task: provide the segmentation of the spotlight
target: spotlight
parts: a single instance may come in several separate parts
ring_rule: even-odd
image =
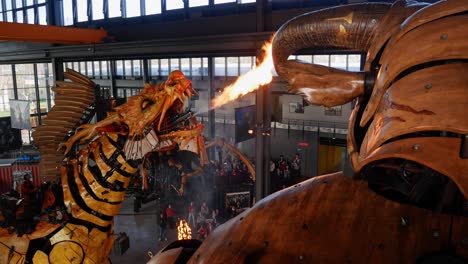
[[[253,134],[253,130],[251,129],[250,128],[247,132],[249,133],[247,134]]]

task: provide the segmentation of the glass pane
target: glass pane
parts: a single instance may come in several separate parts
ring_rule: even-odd
[[[22,0],[16,0],[16,8],[20,8],[24,5],[22,5]]]
[[[13,85],[12,70],[11,65],[0,65],[0,92],[1,90],[0,97],[0,117],[6,116],[10,116],[9,98],[14,98],[13,91]]]
[[[226,76],[225,68],[225,64],[226,58],[224,57],[217,57],[216,56],[214,65],[215,69],[214,74],[216,76]]]
[[[94,68],[94,76],[99,77],[101,76],[100,65],[99,66],[99,61],[95,61],[93,62]]]
[[[73,13],[72,4],[72,0],[63,0],[63,7],[64,25],[72,25],[73,23]]]
[[[116,75],[119,76],[123,76],[123,61],[119,60],[120,61],[116,61]]]
[[[80,62],[80,73],[84,75],[86,75],[86,62]]]
[[[215,0],[214,2],[215,4],[228,3],[233,3],[237,1],[238,0]]]
[[[115,17],[120,17],[121,15],[120,4],[120,0],[108,0],[108,9],[109,16],[110,18]]]
[[[228,57],[227,60],[227,76],[238,76],[239,74],[238,67],[239,69],[239,58],[237,57]]]
[[[188,58],[182,58],[181,61],[181,69],[185,76],[190,76],[190,59]]]
[[[208,58],[203,58],[202,61],[202,76],[208,76]]]
[[[134,17],[139,16],[141,15],[140,10],[140,1],[130,0],[126,0],[126,17]]]
[[[133,60],[133,76],[142,76],[142,72],[141,61],[139,60]]]
[[[314,65],[315,64],[326,66],[330,66],[329,63],[329,55],[314,55],[313,58]]]
[[[27,23],[30,24],[35,24],[35,21],[34,8],[30,8],[26,10],[27,14]]]
[[[257,1],[255,0],[241,0],[240,4],[241,2],[241,4],[250,3],[254,3]]]
[[[34,4],[34,0],[27,0],[26,3],[27,6],[33,5]]]
[[[159,60],[157,59],[154,59],[150,60],[150,76],[159,76]]]
[[[12,11],[8,11],[7,14],[7,21],[10,22],[14,22],[13,19],[13,15]],[[29,13],[28,14],[29,16]]]
[[[167,59],[162,59],[160,60],[161,66],[161,71],[160,73],[162,77],[165,77],[169,75],[169,60]]]
[[[102,19],[104,18],[103,9],[103,0],[92,0],[92,19],[95,20]]]
[[[3,19],[3,14],[0,10],[0,22],[1,22],[5,21]]]
[[[330,66],[336,68],[346,70],[347,55],[331,55],[330,62]]]
[[[94,75],[93,72],[93,62],[89,61],[87,63],[86,61],[87,67],[87,75],[88,77],[92,77]]]
[[[45,0],[38,0],[38,4],[45,3],[47,1]]]
[[[76,0],[77,4],[78,22],[88,21],[87,8],[88,10],[87,0]]]
[[[192,58],[191,60],[192,70],[191,75],[194,76],[200,76],[202,75],[201,58]]]
[[[299,55],[298,57],[297,55],[297,60],[299,60],[303,62],[310,63],[312,63],[312,55]]]
[[[46,6],[41,6],[38,8],[39,24],[43,25],[47,25],[47,15]]]
[[[174,71],[175,70],[180,70],[179,59],[171,59],[170,62],[170,72]]]
[[[147,0],[145,0],[145,9],[146,15],[159,14],[161,13],[161,1]]]
[[[108,78],[109,76],[109,62],[107,61],[101,61],[101,73],[102,77]]]
[[[189,7],[194,7],[207,5],[209,4],[209,0],[189,0]]]
[[[184,5],[183,0],[172,0],[170,1],[166,1],[166,10],[171,10],[184,8]]]
[[[360,71],[361,55],[348,55],[348,70],[351,71]]]
[[[124,73],[125,76],[132,76],[132,70],[131,61],[129,60],[125,60],[124,63],[125,70]]]
[[[23,11],[21,10],[22,11],[17,11],[16,14],[16,18],[18,23],[23,23],[24,21]]]
[[[5,10],[8,11],[12,9],[12,0],[5,0]]]
[[[247,72],[252,69],[253,64],[253,60],[252,57],[248,56],[250,57],[240,57],[240,73],[241,75]]]

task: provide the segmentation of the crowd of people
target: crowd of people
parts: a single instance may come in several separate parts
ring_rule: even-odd
[[[215,228],[219,225],[218,219],[219,211],[218,209],[214,209],[210,210],[206,202],[202,203],[198,210],[193,201],[187,206],[187,211],[183,210],[176,212],[170,203],[166,208],[160,212],[158,217],[159,235],[158,237],[159,241],[167,241],[167,228],[175,229],[179,222],[180,218],[188,219],[188,223],[192,230],[192,235],[196,238],[201,239],[205,239],[211,232]],[[176,213],[179,217],[176,222]]]
[[[271,159],[270,162],[270,169],[271,185],[272,191],[276,191],[285,188],[294,184],[301,180],[301,170],[302,160],[299,154],[297,152],[291,160],[285,159],[284,155],[280,155],[279,159],[275,160]]]

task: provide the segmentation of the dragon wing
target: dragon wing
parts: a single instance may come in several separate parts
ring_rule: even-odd
[[[64,154],[56,150],[60,143],[64,142],[72,131],[81,124],[89,122],[89,119],[94,115],[95,89],[95,83],[85,76],[77,72],[67,68],[64,74],[65,78],[70,80],[70,82],[60,81],[56,81],[56,86],[51,89],[55,92],[55,104],[43,120],[42,123],[32,134],[35,143],[39,148],[40,156],[40,175],[42,181],[53,181],[59,178],[59,168],[64,158]]]

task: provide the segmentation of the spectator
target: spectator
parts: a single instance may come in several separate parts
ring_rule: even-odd
[[[195,213],[195,207],[193,202],[191,202],[188,208],[188,225],[189,223],[189,226],[192,221],[192,226],[196,226]]]
[[[299,181],[300,176],[301,165],[302,161],[298,153],[296,153],[294,158],[292,162],[291,175],[295,181]]]
[[[36,190],[35,189],[32,180],[31,182],[30,174],[25,174],[23,178],[24,180],[21,186],[21,191],[22,195],[25,199],[26,203],[27,202],[33,199],[34,195]]]
[[[197,232],[199,237],[199,239],[204,239],[206,238],[208,234],[208,230],[205,224],[202,224],[198,230]]]
[[[208,216],[209,212],[208,206],[207,206],[205,202],[204,202],[201,207],[200,212],[203,216],[205,219]]]
[[[167,208],[166,209],[166,213],[167,221],[169,225],[170,228],[173,229],[175,228],[174,215],[174,211],[170,204],[169,204]]]
[[[162,241],[164,239],[166,242],[167,240],[166,234],[166,230],[167,224],[166,219],[163,212],[160,212],[158,220],[158,223],[160,228],[159,241]]]

